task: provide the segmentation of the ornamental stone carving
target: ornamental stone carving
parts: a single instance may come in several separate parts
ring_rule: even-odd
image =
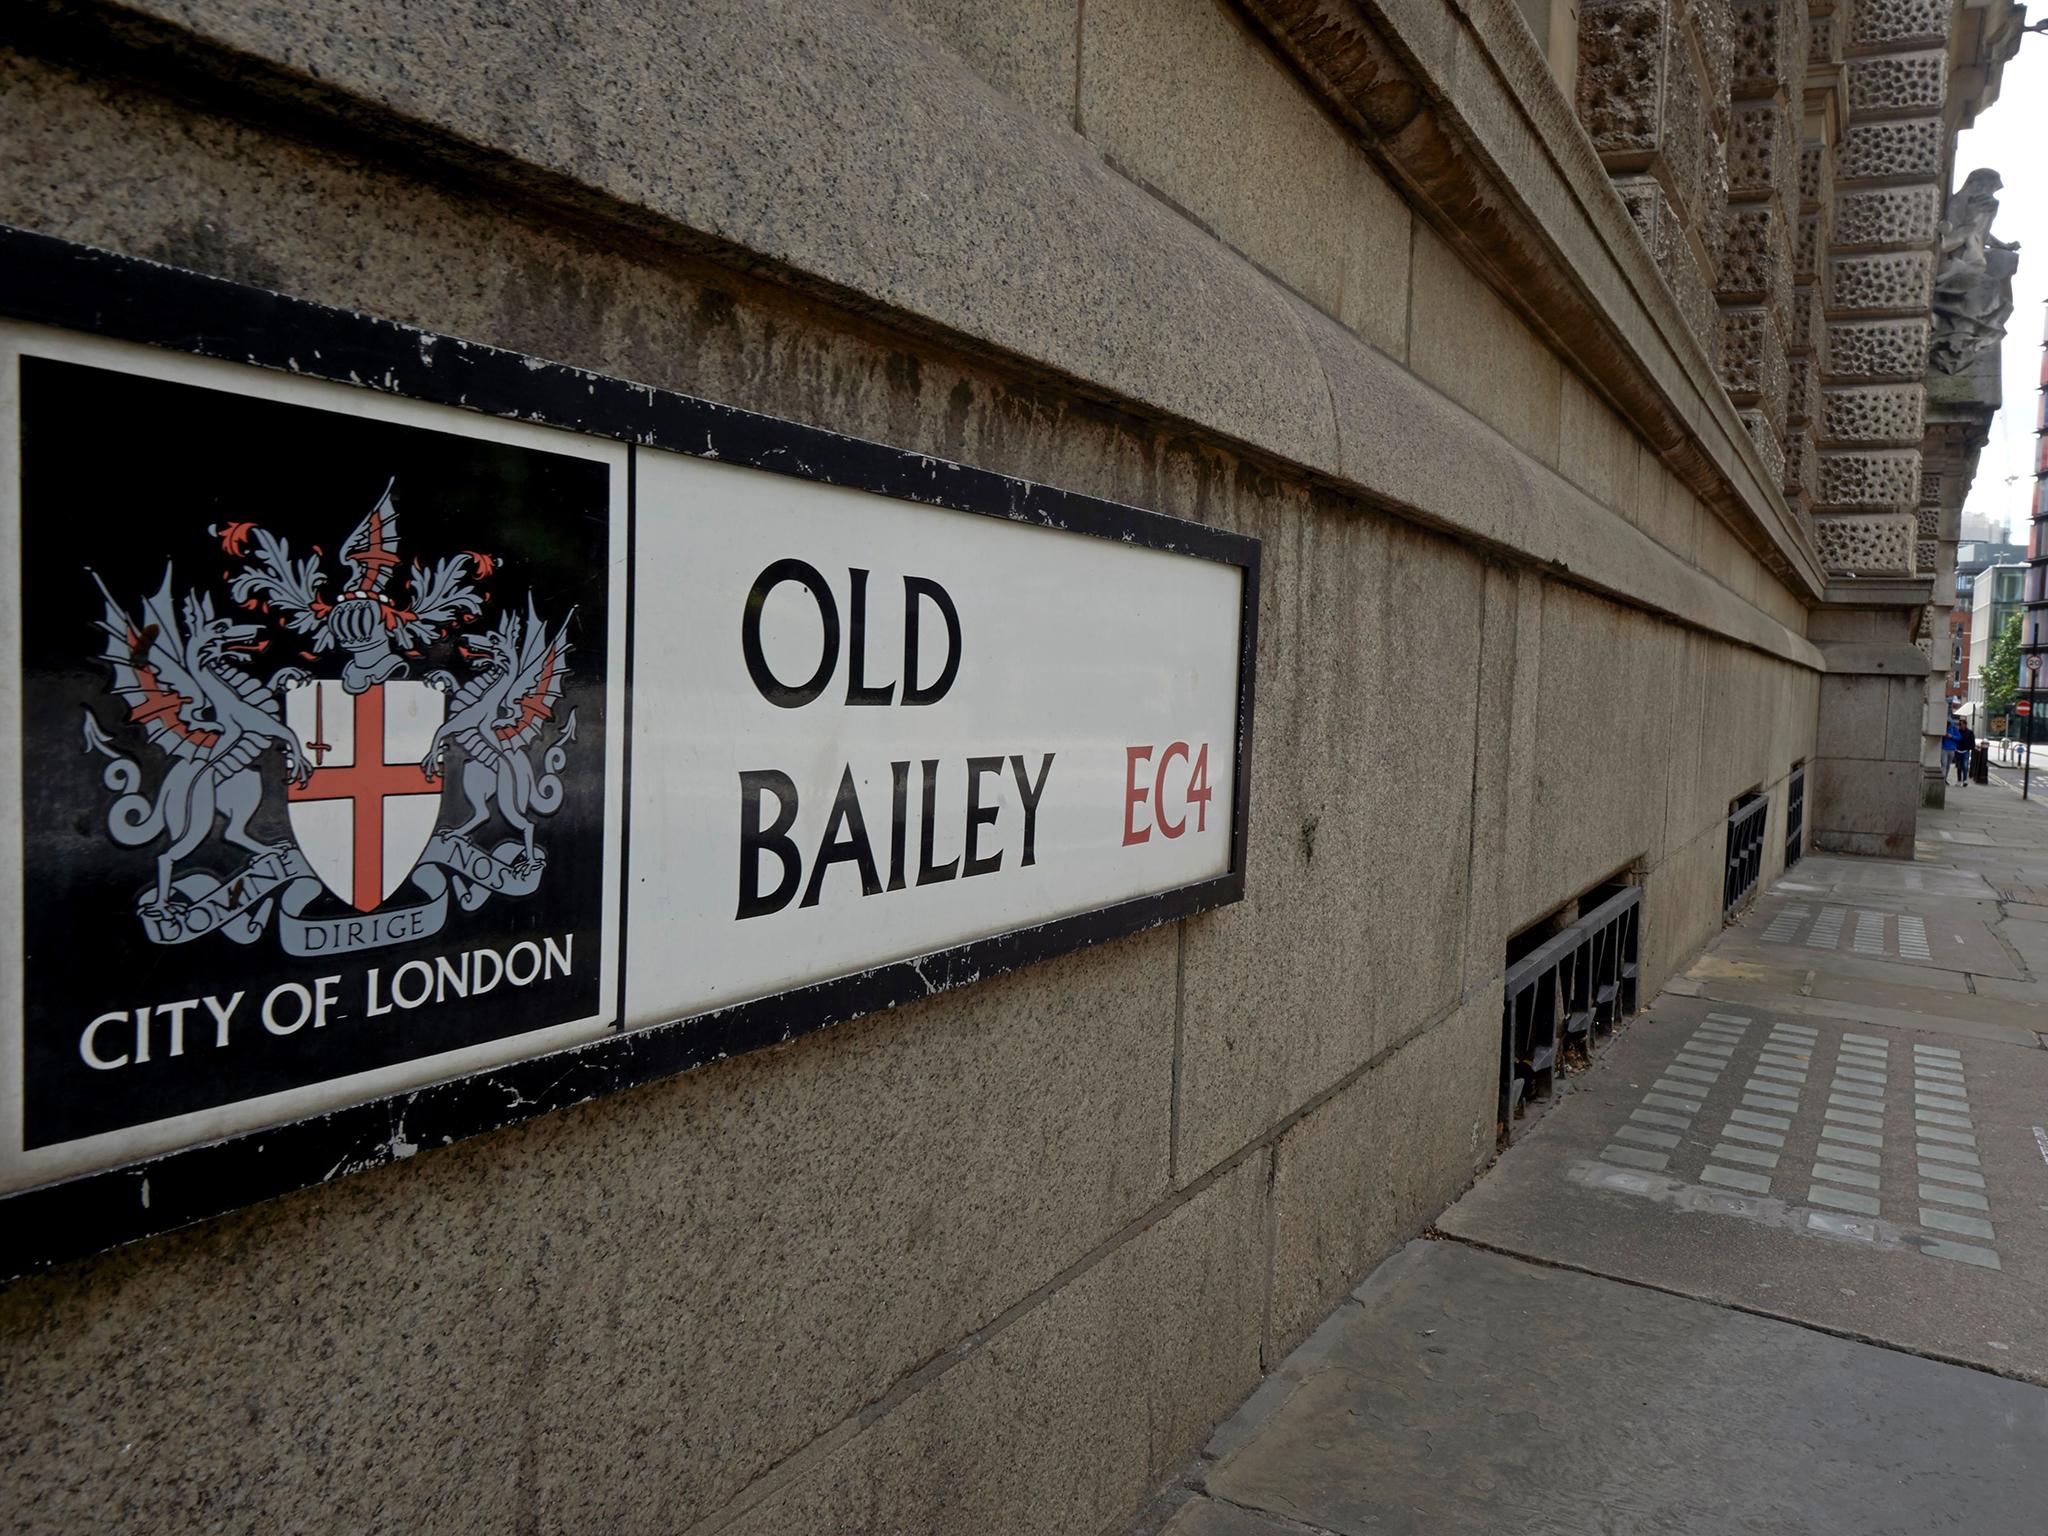
[[[1821,397],[1820,372],[1817,359],[1809,353],[1795,353],[1787,356],[1787,418],[1789,422],[1813,422],[1819,417]]]
[[[1853,190],[1839,193],[1835,205],[1834,240],[1838,247],[1926,243],[1934,238],[1939,227],[1940,191],[1936,185]]]
[[[1833,304],[1841,309],[1914,312],[1927,309],[1933,270],[1930,256],[1915,252],[1837,258],[1831,265]]]
[[[1901,177],[1939,178],[1941,170],[1941,121],[1937,118],[1853,124],[1844,136],[1838,173],[1843,179]]]
[[[1757,406],[1780,431],[1786,418],[1788,377],[1784,347],[1771,314],[1760,307],[1744,306],[1720,310],[1720,371],[1724,387],[1737,406]]]
[[[1810,142],[1801,145],[1798,160],[1798,190],[1802,205],[1814,205],[1822,201],[1827,146],[1816,142]]]
[[[1793,253],[1793,269],[1798,283],[1809,284],[1817,277],[1822,239],[1822,216],[1817,212],[1801,215],[1796,222],[1796,234]]]
[[[1616,177],[1613,183],[1645,243],[1690,332],[1709,354],[1716,348],[1715,307],[1705,274],[1701,271],[1680,216],[1657,178],[1646,176]]]
[[[1864,507],[1896,508],[1915,505],[1918,499],[1919,450],[1875,450],[1822,453],[1820,460],[1820,501],[1825,505],[1849,508]]]
[[[1756,446],[1769,480],[1773,483],[1782,484],[1785,474],[1785,449],[1779,428],[1762,409],[1744,408],[1737,411],[1738,416]]]
[[[1853,7],[1851,36],[1858,45],[1890,45],[1922,41],[1937,45],[1945,41],[1950,11],[1949,0],[1857,0]]]
[[[1954,199],[1940,237],[1932,297],[1934,326],[1929,358],[1931,368],[1953,375],[2000,341],[2013,308],[2011,284],[2018,262],[2018,243],[2001,241],[1989,232],[1999,206],[1996,194],[2003,184],[1995,171],[1973,170]]]
[[[1727,175],[1730,194],[1768,196],[1781,190],[1796,174],[1796,126],[1788,106],[1780,100],[1740,102],[1732,111],[1727,156]]]
[[[1945,50],[1928,51],[1852,60],[1848,67],[1850,107],[1859,119],[1888,112],[1928,112],[1942,107],[1949,64]]]
[[[1736,96],[1767,96],[1778,90],[1785,81],[1798,79],[1805,50],[1805,6],[1802,0],[1738,0],[1732,7],[1734,30],[1731,87]]]
[[[1788,316],[1788,348],[1820,354],[1825,345],[1825,328],[1823,311],[1816,289],[1810,285],[1795,288]]]
[[[1672,201],[1709,243],[1719,204],[1722,148],[1701,90],[1695,58],[1683,20],[1682,0],[1593,0],[1581,10],[1576,95],[1578,115],[1609,173],[1656,173],[1664,181]]]
[[[1691,18],[1698,38],[1703,69],[1701,83],[1704,94],[1709,103],[1725,105],[1730,96],[1734,40],[1734,23],[1731,0],[1694,0],[1691,10]]]
[[[1808,66],[1824,69],[1839,61],[1839,16],[1835,13],[1813,15],[1809,18]]]
[[[1826,355],[1830,377],[1871,380],[1918,380],[1925,376],[1930,335],[1929,322],[1921,318],[1837,323],[1826,326]]]
[[[1817,495],[1817,456],[1811,428],[1802,426],[1787,432],[1785,443],[1785,464],[1783,487],[1788,497],[1799,496],[1810,503]]]
[[[1789,303],[1789,237],[1782,214],[1772,204],[1731,205],[1724,226],[1726,243],[1719,264],[1717,291],[1724,300],[1770,303],[1782,309]]]
[[[1911,518],[1899,515],[1845,516],[1817,516],[1813,521],[1814,539],[1823,563],[1831,572],[1876,575],[1913,574],[1916,550]]]
[[[1577,90],[1579,115],[1596,148],[1605,154],[1620,150],[1646,150],[1656,146],[1667,49],[1666,8],[1659,0],[1636,0],[1632,3],[1591,5],[1582,10]]]
[[[1924,436],[1925,392],[1923,385],[1900,385],[1833,388],[1826,392],[1823,410],[1823,435],[1829,440],[1854,443],[1874,443],[1919,444]]]

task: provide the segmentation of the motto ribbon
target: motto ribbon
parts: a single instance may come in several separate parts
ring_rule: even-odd
[[[525,860],[522,842],[507,839],[488,850],[455,833],[436,833],[406,879],[427,901],[338,918],[306,917],[304,912],[328,889],[296,847],[263,852],[226,880],[195,872],[172,882],[176,897],[168,906],[155,907],[147,892],[137,903],[137,915],[152,943],[182,944],[217,932],[242,945],[254,942],[265,933],[276,908],[280,946],[294,956],[324,955],[383,947],[432,936],[445,925],[450,897],[464,911],[475,911],[494,895],[525,897],[538,888],[545,866],[545,851],[537,847],[531,860]]]

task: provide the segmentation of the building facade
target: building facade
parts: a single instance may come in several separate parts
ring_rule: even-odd
[[[1971,681],[1973,677],[1972,645],[1974,639],[1973,614],[1977,579],[1994,566],[2023,562],[2027,555],[2026,547],[1995,540],[1971,539],[1967,527],[1964,538],[1956,547],[1955,603],[1949,615],[1950,646],[1948,676],[1944,691],[1951,712],[1971,701]]]
[[[2041,390],[2037,404],[2037,472],[2031,500],[2031,512],[2025,556],[2028,566],[2025,578],[2020,684],[2030,704],[2038,711],[2043,671],[2048,665],[2048,589],[2048,500],[2043,499],[2048,490],[2048,340],[2044,340]],[[2022,730],[2028,742],[2046,739],[2043,723],[2030,715]]]
[[[297,7],[238,0],[16,6],[0,24],[0,225],[190,272],[1249,536],[1262,548],[1243,900],[652,1082],[440,1145],[397,1117],[380,1151],[298,1191],[20,1276],[0,1292],[5,1515],[24,1532],[197,1529],[1115,1532],[1375,1263],[1429,1222],[1494,1153],[1517,1060],[1504,978],[1532,940],[1631,890],[1641,895],[1633,985],[1648,999],[1722,923],[1731,805],[1769,801],[1763,878],[1780,870],[1795,778],[1812,846],[1909,859],[1922,799],[1940,796],[1938,618],[1953,606],[1959,512],[1997,395],[1998,294],[2011,254],[1989,234],[1995,176],[1950,194],[1956,133],[1993,101],[2022,16],[2009,2],[1321,0],[856,0],[523,6],[478,0]],[[642,591],[688,590],[682,567],[638,572]]]
[[[2029,567],[2017,561],[1989,566],[1975,578],[1972,591],[1966,703],[1981,708],[1985,700],[1984,668],[1989,664],[1992,649],[2012,618],[2025,610],[2025,584]]]
[[[1945,685],[1945,697],[1948,711],[1954,714],[1967,700],[1967,671],[1970,642],[1970,612],[1967,595],[1961,588],[1963,578],[1959,577],[1958,601],[1950,616],[1949,633],[1950,642],[1948,675]]]

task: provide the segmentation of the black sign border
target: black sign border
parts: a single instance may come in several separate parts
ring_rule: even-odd
[[[636,455],[629,451],[624,731],[616,1029],[600,1039],[330,1111],[0,1196],[0,1280],[68,1261],[611,1094],[998,974],[1242,900],[1245,882],[1261,544],[1256,538],[839,434],[0,224],[0,317],[283,372],[838,486],[1235,565],[1243,571],[1231,866],[1222,876],[638,1030],[623,1028],[630,892]]]

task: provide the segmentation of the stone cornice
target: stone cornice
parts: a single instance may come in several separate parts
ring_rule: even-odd
[[[1664,461],[1806,602],[1819,599],[1826,585],[1816,548],[1769,475],[1681,314],[1511,0],[1387,0],[1234,0],[1335,116],[1346,123],[1432,227],[1632,424]]]
[[[1927,654],[1914,644],[1902,642],[1824,642],[1818,645],[1826,660],[1827,672],[1838,675],[1876,675],[1920,677],[1928,673],[1930,664]]]
[[[1857,578],[1830,578],[1825,591],[1825,601],[1830,607],[1851,608],[1890,608],[1923,606],[1931,601],[1935,579],[1931,574],[1910,576],[1880,576]]]

